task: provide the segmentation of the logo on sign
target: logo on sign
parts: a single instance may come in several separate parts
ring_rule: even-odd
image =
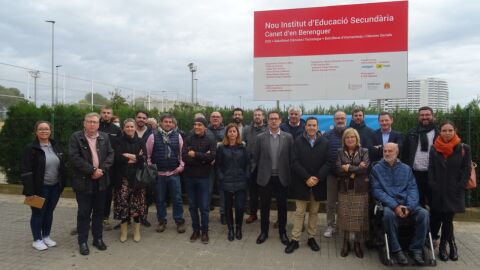
[[[384,85],[384,89],[390,89],[391,87],[390,83],[389,82],[385,82]]]

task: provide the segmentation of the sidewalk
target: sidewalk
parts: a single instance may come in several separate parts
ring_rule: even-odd
[[[100,252],[91,245],[91,235],[89,241],[91,255],[82,257],[78,252],[76,237],[69,234],[70,229],[76,227],[76,202],[72,199],[61,199],[54,215],[54,223],[51,237],[58,242],[58,246],[42,252],[34,250],[31,246],[32,241],[29,225],[30,209],[22,204],[24,196],[0,194],[0,212],[1,216],[0,227],[0,269],[10,270],[17,269],[46,269],[50,270],[71,269],[116,269],[154,269],[158,270],[173,269],[243,269],[247,270],[266,269],[276,270],[289,269],[298,269],[302,270],[315,269],[388,269],[379,262],[377,250],[365,250],[365,258],[359,259],[352,254],[345,258],[340,257],[341,238],[327,239],[322,236],[325,222],[325,214],[319,214],[319,225],[316,239],[321,247],[321,252],[312,252],[306,244],[306,236],[300,241],[300,248],[292,254],[285,254],[275,229],[270,228],[269,238],[263,245],[257,245],[255,241],[258,234],[260,225],[258,221],[252,224],[244,225],[244,238],[240,241],[229,242],[226,238],[226,227],[219,223],[218,208],[210,214],[210,244],[204,245],[199,242],[190,243],[189,238],[191,231],[188,208],[184,207],[188,231],[184,234],[176,234],[175,225],[170,219],[165,232],[156,234],[154,227],[142,229],[142,239],[140,243],[133,242],[130,234],[127,243],[120,243],[118,239],[119,232],[114,230],[104,233],[104,240],[108,246],[107,251]],[[460,256],[459,261],[445,263],[438,260],[436,269],[480,269],[480,223],[466,222],[456,222],[455,229]],[[156,220],[153,213],[148,217],[152,224]],[[293,225],[289,224],[287,230],[289,234]],[[413,266],[401,269],[415,269]],[[289,212],[288,221],[293,213]],[[112,219],[111,224],[117,224]]]

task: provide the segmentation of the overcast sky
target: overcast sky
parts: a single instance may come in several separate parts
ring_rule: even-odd
[[[197,1],[178,0],[98,1],[78,0],[22,1],[0,0],[0,62],[49,72],[51,68],[51,25],[44,20],[55,20],[55,65],[62,65],[59,73],[91,80],[105,82],[122,88],[137,89],[137,96],[146,95],[146,90],[175,92],[184,97],[189,97],[191,89],[191,74],[186,64],[193,62],[199,67],[197,72],[199,97],[219,105],[239,105],[241,95],[242,106],[255,107],[260,105],[273,106],[273,102],[253,102],[253,11],[293,8],[312,7],[382,1],[348,1],[266,0],[244,1],[209,0]],[[448,0],[409,0],[409,77],[437,77],[448,81],[450,92],[450,106],[457,103],[465,104],[480,94],[480,0]],[[16,87],[27,93],[27,71],[0,64],[0,85]],[[39,82],[39,101],[44,102],[50,101],[50,74],[43,74]],[[73,82],[68,81],[67,101],[75,101],[83,97],[90,85],[72,87]],[[336,101],[304,101],[305,106],[311,107],[316,104],[329,105]],[[132,97],[132,90],[122,90],[122,95]],[[98,87],[107,96],[108,87]]]

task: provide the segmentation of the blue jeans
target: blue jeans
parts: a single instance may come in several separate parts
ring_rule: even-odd
[[[172,175],[170,176],[157,176],[156,185],[156,198],[157,218],[158,222],[166,222],[167,213],[166,212],[166,200],[167,190],[170,195],[172,201],[173,217],[176,223],[184,221],[183,216],[183,204],[181,190],[181,185],[180,176],[176,175]]]
[[[191,216],[192,222],[192,227],[194,231],[208,232],[209,214],[209,189],[210,183],[208,177],[203,178],[189,177],[185,177],[186,190],[188,195],[189,207],[189,211]],[[201,226],[200,223],[200,216],[201,218]]]
[[[209,191],[209,198],[210,204],[212,201],[212,197],[214,186],[215,182],[216,183],[219,195],[219,202],[220,210],[220,214],[225,214],[225,202],[224,193],[222,189],[220,181],[217,178],[214,170],[212,170],[209,177],[210,184]]]
[[[415,234],[409,246],[409,250],[414,253],[421,254],[426,238],[429,228],[429,214],[427,210],[423,208],[418,206],[416,209],[412,210],[408,218],[413,218],[415,221]],[[389,243],[391,252],[394,253],[400,251],[401,247],[398,240],[398,229],[400,217],[396,216],[395,212],[388,207],[384,207],[384,212],[383,221],[385,228],[387,234],[389,238]]]
[[[35,241],[44,239],[42,238],[50,235],[52,225],[53,217],[53,212],[58,202],[60,195],[60,186],[58,183],[52,186],[43,185],[43,192],[42,197],[46,199],[42,208],[42,209],[31,207],[32,213],[30,224],[34,242]]]

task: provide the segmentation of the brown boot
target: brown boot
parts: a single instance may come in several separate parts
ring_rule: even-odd
[[[363,258],[364,255],[363,254],[362,248],[360,242],[356,241],[354,243],[354,247],[355,255],[359,258]]]
[[[344,240],[340,256],[344,257],[348,256],[350,249],[350,244],[348,239],[346,238],[344,238]]]
[[[128,223],[126,222],[122,223],[121,222],[120,229],[120,243],[121,241],[123,243],[127,241],[128,229]]]
[[[139,242],[141,240],[140,229],[140,223],[134,223],[134,234],[133,239],[135,242]]]

